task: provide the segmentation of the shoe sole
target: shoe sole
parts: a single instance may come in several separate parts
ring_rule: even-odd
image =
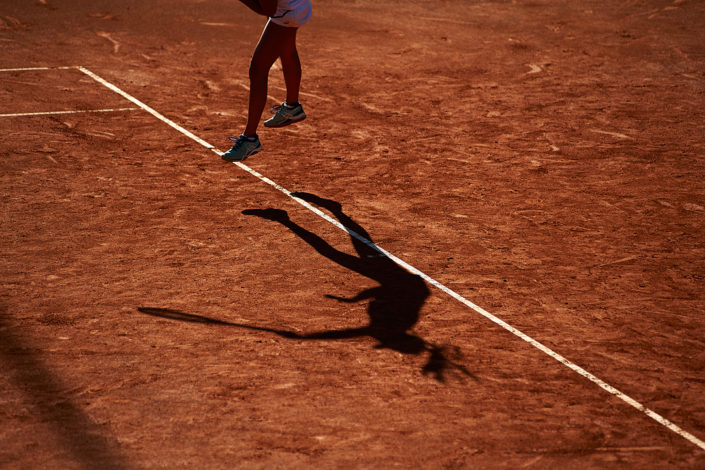
[[[289,119],[288,120],[281,124],[276,125],[272,124],[267,124],[266,120],[263,124],[267,127],[272,128],[278,128],[285,127],[287,126],[303,120],[306,118],[306,114],[302,113]]]

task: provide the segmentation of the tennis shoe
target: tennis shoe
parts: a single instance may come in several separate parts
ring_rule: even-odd
[[[271,112],[275,114],[273,117],[265,121],[264,126],[274,128],[283,127],[302,120],[306,118],[306,114],[304,113],[301,103],[293,107],[289,107],[286,103],[281,103],[283,104],[271,108]]]
[[[230,140],[234,141],[235,143],[229,150],[221,155],[222,158],[231,162],[243,161],[247,158],[261,151],[262,147],[259,137],[256,134],[253,141],[243,134],[238,137],[230,137]]]

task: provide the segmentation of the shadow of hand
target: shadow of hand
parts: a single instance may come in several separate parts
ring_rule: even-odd
[[[247,215],[252,215],[260,217],[269,220],[280,222],[285,222],[289,220],[288,212],[280,209],[269,208],[267,209],[247,209],[242,211],[242,214]]]
[[[291,331],[283,330],[279,330],[271,329],[270,331],[276,334],[285,338],[292,339],[299,339],[303,337],[299,334]]]
[[[469,377],[475,381],[479,381],[476,376],[466,369],[461,363],[464,358],[459,348],[445,345],[438,346],[430,343],[426,343],[426,348],[430,354],[427,363],[421,371],[426,375],[431,375],[438,381],[444,383],[446,380],[446,375],[450,374],[460,378],[465,377]]]
[[[353,299],[342,297],[337,296],[330,294],[325,294],[325,297],[331,299],[335,300],[342,303],[355,303],[355,300]]]

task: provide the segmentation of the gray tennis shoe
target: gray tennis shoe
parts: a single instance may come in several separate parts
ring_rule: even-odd
[[[243,134],[238,137],[230,137],[230,140],[234,141],[235,143],[229,150],[221,155],[222,158],[230,162],[243,161],[247,158],[261,151],[262,147],[259,137],[256,134],[253,141]]]
[[[275,114],[273,117],[265,121],[264,124],[267,127],[274,128],[283,127],[305,119],[306,116],[300,103],[292,107],[288,106],[286,102],[271,109],[271,112]]]

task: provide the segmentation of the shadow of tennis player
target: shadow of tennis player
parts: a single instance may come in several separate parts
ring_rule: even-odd
[[[347,229],[357,256],[337,250],[319,236],[305,229],[290,219],[286,211],[278,209],[246,209],[243,214],[256,216],[279,223],[294,233],[323,256],[354,272],[376,281],[380,285],[365,290],[350,298],[331,295],[326,296],[342,303],[353,303],[368,300],[369,325],[362,327],[321,331],[303,334],[287,333],[286,336],[307,340],[332,340],[367,336],[379,341],[375,348],[387,348],[406,354],[420,354],[428,351],[429,357],[423,371],[440,381],[444,381],[444,373],[450,368],[470,376],[467,370],[447,357],[448,347],[434,345],[415,335],[410,331],[418,321],[421,309],[431,293],[421,277],[406,270],[376,248],[369,234],[357,223],[344,213],[340,203],[308,193],[300,192],[291,195],[329,211]]]
[[[376,248],[369,235],[363,228],[344,213],[339,203],[307,193],[300,192],[291,194],[300,199],[319,206],[330,211],[348,231],[357,256],[337,250],[319,236],[305,229],[290,219],[286,211],[278,209],[245,209],[242,214],[255,216],[279,223],[290,230],[323,256],[352,271],[376,281],[380,285],[365,290],[350,298],[326,295],[342,303],[352,303],[369,300],[368,311],[370,321],[367,326],[354,328],[327,330],[302,334],[292,331],[222,321],[169,309],[146,307],[137,308],[142,313],[181,321],[229,326],[273,333],[286,338],[305,340],[332,340],[361,337],[371,337],[378,341],[376,348],[388,348],[404,354],[419,355],[427,352],[428,358],[422,373],[433,376],[437,381],[444,382],[446,373],[451,372],[475,378],[468,370],[457,362],[460,357],[459,349],[451,346],[433,344],[412,333],[412,329],[419,319],[420,312],[430,292],[422,278],[404,269]]]

